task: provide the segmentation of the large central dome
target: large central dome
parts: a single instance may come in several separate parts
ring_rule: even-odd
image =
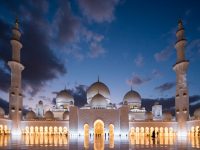
[[[103,83],[98,81],[94,83],[88,88],[87,93],[87,101],[89,104],[91,100],[95,95],[99,94],[106,98],[106,99],[108,102],[109,104],[110,100],[110,93],[109,88]]]

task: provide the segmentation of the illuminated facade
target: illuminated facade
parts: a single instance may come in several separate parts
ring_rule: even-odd
[[[184,29],[181,20],[178,24],[178,29],[176,33],[177,41],[175,45],[177,52],[177,61],[173,68],[176,73],[177,81],[175,101],[175,117],[170,113],[162,113],[162,105],[156,104],[152,107],[152,112],[147,112],[144,107],[141,107],[141,97],[139,93],[131,89],[130,91],[125,94],[121,105],[117,105],[113,104],[110,98],[110,92],[108,87],[103,83],[98,80],[89,87],[87,91],[87,104],[80,108],[74,106],[74,99],[66,89],[62,90],[57,94],[55,107],[45,112],[42,101],[39,102],[34,110],[30,110],[25,116],[22,115],[23,97],[21,86],[21,73],[24,67],[20,62],[20,50],[22,46],[20,39],[21,34],[19,30],[18,20],[16,20],[15,25],[12,31],[13,35],[11,40],[12,50],[12,60],[7,63],[11,69],[11,85],[9,93],[9,115],[5,115],[3,108],[0,108],[0,134],[10,134],[47,135],[68,135],[72,136],[97,137],[101,136],[110,137],[118,136],[123,137],[133,136],[137,135],[142,136],[151,136],[154,131],[157,136],[190,135],[198,135],[200,131],[199,129],[200,123],[200,109],[197,109],[192,117],[189,116],[189,97],[186,79],[186,73],[189,62],[185,58],[184,53],[184,49],[186,42],[184,35]]]

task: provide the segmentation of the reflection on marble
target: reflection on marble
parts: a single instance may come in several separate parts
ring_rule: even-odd
[[[0,149],[44,149],[44,148],[49,150],[52,149],[70,149],[77,150],[82,149],[93,150],[91,149],[100,150],[114,149],[118,150],[123,149],[123,150],[134,149],[199,149],[200,147],[200,137],[196,136],[190,136],[183,138],[184,137],[168,136],[158,136],[157,138],[153,139],[150,137],[142,135],[136,136],[130,136],[130,137],[125,139],[125,138],[116,137],[112,136],[108,137],[101,136],[97,137],[89,136],[81,137],[83,136],[77,137],[71,137],[69,138],[63,135],[44,135],[40,134],[42,135],[25,135],[19,136],[1,135],[0,138]]]

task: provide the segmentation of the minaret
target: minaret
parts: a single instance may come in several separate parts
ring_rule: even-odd
[[[20,133],[20,122],[22,118],[22,114],[23,98],[21,86],[21,73],[24,68],[24,67],[20,62],[20,51],[22,47],[22,45],[20,42],[20,38],[21,34],[19,30],[19,23],[17,18],[14,25],[14,26],[12,30],[12,37],[10,41],[12,48],[12,60],[8,62],[8,64],[11,70],[11,85],[9,93],[9,117],[12,121],[12,133],[15,134]]]
[[[179,132],[177,133],[186,134],[186,122],[189,118],[189,97],[187,84],[186,75],[187,70],[189,63],[189,61],[185,59],[185,46],[187,41],[186,40],[184,34],[184,30],[183,25],[181,20],[179,20],[178,25],[178,29],[176,33],[177,40],[175,46],[177,53],[177,60],[175,65],[174,63],[173,69],[176,73],[176,98],[175,96],[176,119],[178,123],[178,128]]]

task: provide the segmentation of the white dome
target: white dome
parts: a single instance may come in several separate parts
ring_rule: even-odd
[[[74,99],[72,95],[71,97],[71,95],[66,89],[61,91],[57,94],[56,100],[56,104],[57,108],[64,107],[67,103],[69,105],[70,103],[70,105],[74,104]]]
[[[69,120],[69,111],[65,111],[63,114],[63,120]]]
[[[200,108],[199,108],[194,111],[194,115],[195,119],[200,119]]]
[[[94,96],[98,94],[98,93],[105,97],[109,104],[110,100],[110,92],[108,87],[103,83],[98,81],[98,82],[93,83],[88,89],[87,92],[87,102],[90,103],[90,102]]]
[[[138,106],[136,107],[141,107],[141,97],[139,93],[133,90],[130,90],[130,91],[126,93],[123,99],[123,103],[127,103],[129,105]]]
[[[48,120],[53,120],[54,119],[54,115],[53,112],[49,111],[48,110],[45,114],[45,118]]]
[[[163,120],[166,121],[171,121],[172,120],[172,116],[171,112],[165,112],[163,115]]]
[[[105,97],[98,93],[98,94],[93,97],[90,103],[90,105],[94,108],[106,108],[106,107],[108,103]]]
[[[32,111],[27,112],[26,116],[26,120],[32,120],[36,118],[36,116],[35,112],[31,110]]]
[[[0,107],[0,118],[3,118],[5,114],[5,113],[4,109]]]

